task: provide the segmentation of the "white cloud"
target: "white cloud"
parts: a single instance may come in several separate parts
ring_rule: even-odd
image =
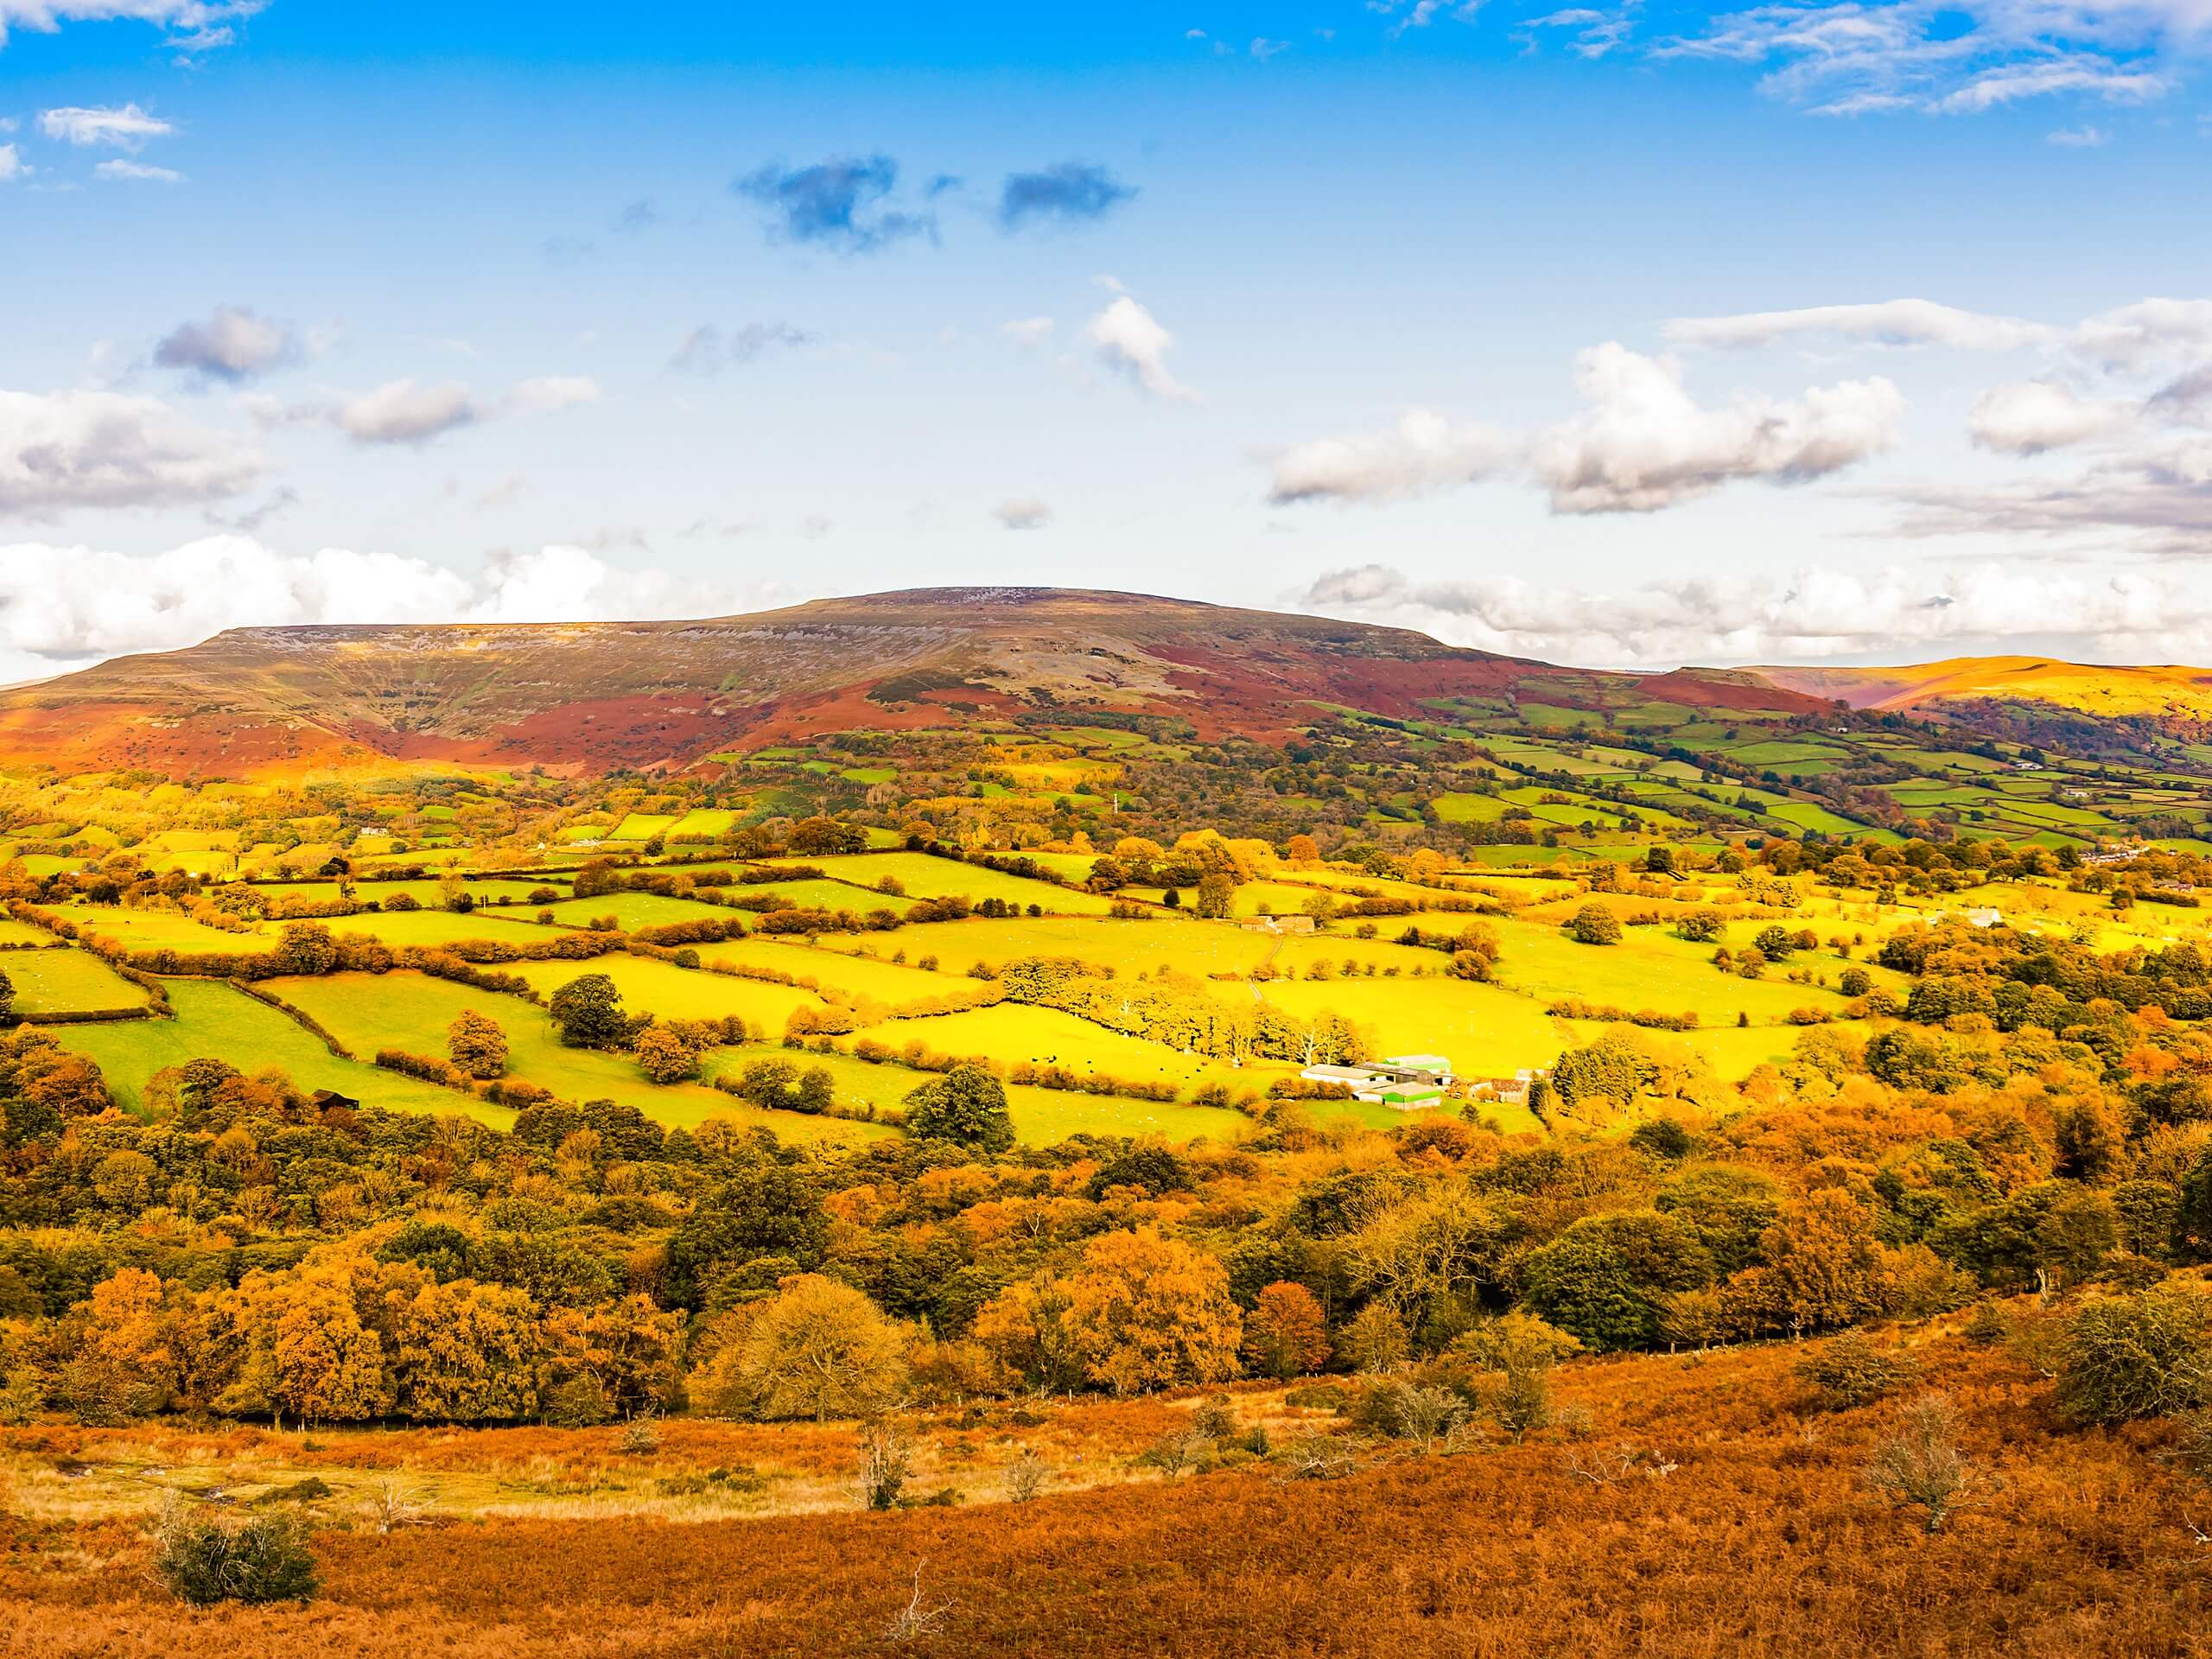
[[[333,548],[302,556],[278,552],[245,535],[219,535],[147,556],[41,543],[0,545],[0,652],[60,662],[186,646],[230,627],[364,622],[544,622],[677,618],[743,610],[771,596],[761,584],[715,584],[655,569],[626,570],[578,546],[493,554],[475,579],[416,557]],[[53,580],[60,569],[73,573],[67,583]]]
[[[502,397],[488,401],[479,398],[464,382],[423,384],[410,377],[390,381],[364,392],[323,402],[286,404],[272,398],[251,397],[244,405],[264,427],[328,425],[363,445],[423,444],[449,432],[512,413],[549,413],[596,401],[601,394],[598,382],[588,377],[551,376],[522,381]]]
[[[1265,37],[1255,37],[1251,42],[1249,49],[1250,56],[1259,62],[1264,63],[1290,50],[1290,43],[1284,41],[1268,39]]]
[[[300,340],[291,329],[241,308],[219,305],[204,321],[194,321],[179,325],[156,346],[154,361],[159,365],[225,381],[241,382],[295,360],[300,353]]]
[[[1582,415],[1540,434],[1532,450],[1536,472],[1549,486],[1554,512],[1576,513],[1654,511],[1709,492],[1729,480],[1751,478],[1796,483],[1829,474],[1893,446],[1904,404],[1896,387],[1883,377],[1807,389],[1796,403],[1742,396],[1720,409],[1702,409],[1687,393],[1677,365],[1608,343],[1581,352],[1577,360],[1577,385],[1592,407]]]
[[[2144,103],[2171,92],[2175,80],[2154,67],[2200,44],[2212,22],[2204,0],[2127,0],[2088,5],[2061,0],[1817,0],[1810,4],[1765,4],[1709,17],[1700,33],[1660,42],[1652,56],[1719,60],[1764,67],[1760,91],[1820,115],[1848,117],[1910,111],[1957,115],[1979,113],[2034,98],[2068,97],[2118,104]]]
[[[265,9],[270,0],[0,0],[0,45],[4,45],[11,28],[41,33],[56,33],[63,22],[137,21],[178,31],[163,44],[184,56],[232,43],[236,36],[228,23],[251,17]]]
[[[598,401],[601,394],[598,382],[590,377],[549,376],[528,379],[518,385],[509,395],[509,406],[518,412],[552,412]]]
[[[1804,336],[1827,336],[1893,346],[1930,345],[1967,351],[1999,353],[2056,342],[2061,331],[2018,318],[1986,315],[1922,299],[1910,298],[1873,303],[1833,305],[1738,315],[1675,319],[1664,325],[1665,337],[1681,345],[1715,348],[1748,348]]]
[[[1522,445],[1510,434],[1480,424],[1457,425],[1433,410],[1408,410],[1389,431],[1316,440],[1294,448],[1274,460],[1270,499],[1277,504],[1324,499],[1348,501],[1376,501],[1417,495],[1491,476],[1517,461]]]
[[[999,333],[1015,345],[1025,349],[1033,349],[1041,346],[1050,340],[1054,331],[1055,322],[1052,317],[1040,315],[1024,319],[1012,320],[1001,324]]]
[[[1970,311],[1919,298],[1671,320],[1663,327],[1666,338],[1681,346],[1721,349],[1760,347],[1804,338],[1834,339],[1893,347],[1934,346],[1967,352],[2003,353],[2028,349],[2071,354],[2111,370],[2136,369],[2212,351],[2212,300],[2149,297],[2065,327]]]
[[[29,175],[34,170],[22,160],[17,146],[11,143],[0,145],[0,182],[12,182]]]
[[[49,138],[81,147],[111,147],[136,152],[149,140],[174,133],[174,125],[132,103],[118,107],[65,107],[45,110],[39,117],[40,130]]]
[[[2182,300],[2152,297],[2091,317],[2074,329],[2070,343],[2075,351],[2113,369],[2139,369],[2179,357],[2196,355],[2212,348],[2212,300]]]
[[[122,160],[111,160],[100,162],[94,168],[94,176],[105,180],[174,184],[185,182],[185,175],[175,169]]]
[[[371,391],[340,401],[329,414],[330,421],[356,442],[367,444],[422,443],[445,432],[477,422],[482,413],[466,385],[456,382],[425,386],[409,378],[383,384]]]
[[[1200,401],[1198,392],[1173,378],[1165,360],[1174,338],[1140,302],[1123,293],[1089,321],[1086,331],[1102,363],[1128,378],[1149,396],[1191,404]]]
[[[1046,528],[1051,524],[1053,515],[1052,508],[1041,499],[1021,498],[1003,501],[994,511],[994,516],[1003,528],[1012,531],[1027,531]]]
[[[2177,569],[2114,572],[2089,565],[1985,562],[1941,570],[1893,565],[1866,571],[1807,568],[1783,578],[1688,576],[1612,590],[1586,584],[1546,586],[1516,576],[1419,584],[1389,566],[1372,565],[1325,573],[1298,598],[1303,609],[1419,628],[1453,644],[1558,661],[1639,666],[1739,664],[1876,655],[1892,661],[2016,645],[2044,652],[2062,639],[2081,653],[2121,660],[2202,660],[2212,648],[2212,586]]]
[[[2110,143],[2112,135],[2108,130],[2086,124],[2075,128],[2056,130],[2046,135],[2046,142],[2054,146],[2081,149],[2101,148]]]
[[[174,506],[232,496],[251,486],[264,471],[264,458],[232,434],[198,425],[156,399],[96,391],[69,391],[47,395],[0,391],[0,512],[41,518],[79,507]]]
[[[2135,406],[2125,401],[2085,397],[2060,383],[2041,380],[1993,388],[1979,397],[1968,415],[1968,429],[1974,442],[1983,448],[2018,455],[2029,455],[2103,436],[2126,427],[2135,418]]]

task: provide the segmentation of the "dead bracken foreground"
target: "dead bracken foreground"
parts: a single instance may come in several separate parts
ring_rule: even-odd
[[[918,1487],[957,1488],[961,1503],[868,1514],[849,1483],[840,1510],[821,1477],[858,1459],[855,1426],[675,1433],[651,1454],[535,1430],[527,1452],[502,1431],[332,1437],[326,1459],[340,1497],[344,1472],[382,1466],[430,1498],[397,1518],[331,1501],[315,1547],[323,1591],[314,1604],[191,1611],[171,1600],[149,1575],[147,1520],[164,1471],[151,1470],[138,1515],[87,1497],[77,1519],[39,1495],[56,1463],[99,1468],[100,1437],[80,1434],[59,1453],[31,1429],[10,1436],[10,1516],[0,1566],[0,1649],[24,1659],[363,1656],[596,1659],[879,1653],[1231,1656],[1849,1655],[2187,1656],[2212,1650],[2212,1500],[2174,1461],[2171,1427],[2072,1430],[2052,1415],[2050,1382],[2009,1351],[1927,1330],[1899,1332],[1918,1363],[1917,1384],[1953,1402],[1964,1485],[1938,1531],[1867,1477],[1924,1392],[1823,1411],[1797,1370],[1806,1350],[1787,1343],[1713,1354],[1579,1363],[1557,1374],[1560,1422],[1517,1445],[1477,1433],[1420,1453],[1403,1440],[1362,1447],[1355,1471],[1333,1479],[1290,1478],[1281,1458],[1178,1477],[1132,1466],[1131,1452],[1201,1407],[1201,1397],[1050,1408],[1043,1424],[966,1426],[952,1413],[917,1424]],[[622,1465],[625,1487],[684,1490],[684,1465],[742,1452],[760,1472],[788,1468],[794,1512],[684,1521],[682,1500],[635,1512],[457,1519],[438,1510],[496,1507],[446,1482],[531,1460],[546,1479]],[[1280,1389],[1235,1392],[1237,1422],[1341,1435],[1338,1419],[1286,1410]],[[1025,1444],[1040,1447],[1056,1471],[1038,1502],[1008,1503],[1006,1470]],[[192,1436],[171,1431],[167,1453],[189,1465]],[[142,1451],[162,1443],[162,1430],[124,1436]]]

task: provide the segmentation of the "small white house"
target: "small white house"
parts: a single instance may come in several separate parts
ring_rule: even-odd
[[[1453,1081],[1447,1058],[1440,1055],[1413,1055],[1349,1065],[1324,1065],[1307,1067],[1300,1075],[1306,1081],[1349,1086],[1357,1100],[1409,1109],[1438,1103],[1443,1099],[1445,1089]]]

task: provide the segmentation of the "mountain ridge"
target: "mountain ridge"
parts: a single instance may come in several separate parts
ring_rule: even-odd
[[[926,588],[820,599],[764,612],[673,620],[322,624],[232,628],[181,651],[131,655],[0,691],[0,757],[76,771],[134,766],[185,774],[444,763],[588,772],[682,767],[709,756],[859,728],[907,729],[1027,715],[1166,715],[1205,735],[1281,741],[1332,705],[1399,719],[1428,713],[1437,699],[1512,697],[1582,708],[1594,686],[1709,709],[1809,715],[1847,706],[1966,721],[1977,708],[2022,704],[2102,719],[2212,721],[2212,673],[2174,664],[2112,669],[2030,657],[1967,658],[1891,668],[1686,667],[1655,673],[1588,670],[1450,645],[1411,629],[1114,590],[1004,585]]]

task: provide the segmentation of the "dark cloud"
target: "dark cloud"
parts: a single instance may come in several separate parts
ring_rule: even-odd
[[[1010,232],[1040,224],[1096,221],[1136,195],[1136,188],[1120,183],[1105,168],[1068,161],[1039,172],[1008,175],[1002,188],[997,218],[1002,228]]]
[[[613,226],[619,232],[635,233],[650,229],[660,223],[663,217],[656,203],[648,199],[640,199],[626,204],[615,217]]]
[[[934,215],[908,213],[889,204],[898,181],[898,164],[887,156],[834,159],[796,169],[768,165],[734,181],[734,192],[771,210],[772,234],[784,240],[824,245],[846,253],[874,252],[915,235],[936,235]]]

